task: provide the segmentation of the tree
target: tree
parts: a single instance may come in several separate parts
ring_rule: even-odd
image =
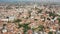
[[[53,32],[51,31],[47,34],[53,34]]]
[[[26,34],[26,32],[30,29],[32,29],[28,26],[30,23],[27,24],[18,24],[19,27],[17,28],[23,27],[24,29],[23,33],[24,31],[24,34]]]
[[[39,19],[34,19],[36,21]]]
[[[24,32],[24,34],[26,34],[26,32],[30,29],[32,28],[28,27],[29,24],[23,24]]]
[[[6,9],[14,9],[12,7],[8,6],[7,5]]]
[[[42,11],[42,9],[37,12],[39,13],[43,12]]]
[[[56,15],[57,17],[57,14],[50,12],[49,11],[49,16],[53,16],[53,19]]]
[[[18,29],[22,27],[22,24],[18,24]]]
[[[39,31],[43,31],[44,26],[42,25],[41,25],[37,28],[39,28]]]
[[[59,21],[58,25],[59,23],[60,25],[60,18],[57,18],[57,20]]]
[[[18,22],[18,23],[22,21],[21,19],[17,19],[12,22]]]

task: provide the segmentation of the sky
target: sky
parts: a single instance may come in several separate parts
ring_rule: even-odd
[[[5,2],[9,2],[12,1],[10,2],[14,1],[12,2],[17,1],[32,1],[43,2],[60,2],[60,0],[0,0],[0,2],[4,1]]]

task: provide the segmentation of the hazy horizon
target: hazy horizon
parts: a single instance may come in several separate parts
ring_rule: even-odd
[[[0,2],[13,2],[18,1],[16,2],[21,1],[30,1],[41,2],[60,2],[60,0],[0,0]]]

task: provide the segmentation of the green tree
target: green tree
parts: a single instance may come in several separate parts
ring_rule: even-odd
[[[60,24],[60,18],[57,18],[57,19],[59,22],[58,24],[60,25]]]
[[[17,19],[12,22],[18,22],[18,23],[22,21],[21,19]]]
[[[23,24],[24,32],[24,34],[26,34],[26,32],[30,29],[31,29],[28,25],[30,24]]]
[[[42,9],[37,12],[39,13],[43,12],[42,11]]]
[[[52,34],[54,33],[50,31],[48,34]]]
[[[17,28],[23,27],[24,29],[23,33],[24,31],[24,34],[26,34],[26,32],[30,29],[32,29],[28,26],[30,23],[27,24],[18,24],[19,27]]]
[[[41,25],[37,28],[39,28],[39,31],[43,31],[44,27],[45,26]]]

